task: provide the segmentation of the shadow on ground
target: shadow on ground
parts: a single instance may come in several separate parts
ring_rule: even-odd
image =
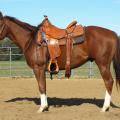
[[[103,105],[104,99],[99,99],[93,98],[95,99],[87,98],[60,98],[52,97],[54,98],[48,97],[48,101],[49,107],[51,106],[55,107],[70,106],[75,106],[73,105],[79,106],[86,103],[92,104],[98,106],[100,109]],[[38,98],[34,98],[22,97],[24,98],[20,97],[16,97],[18,98],[14,98],[6,101],[4,102],[14,102],[25,101],[29,101],[33,102],[37,105],[41,104],[40,103],[40,99]],[[120,107],[111,102],[111,107],[115,108],[119,108],[120,110]]]

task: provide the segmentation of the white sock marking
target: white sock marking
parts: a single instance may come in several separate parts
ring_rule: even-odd
[[[45,107],[48,106],[47,97],[45,94],[41,94],[41,107]]]
[[[105,111],[109,108],[111,100],[111,96],[108,92],[106,89],[106,91],[105,98],[103,108],[102,110]]]

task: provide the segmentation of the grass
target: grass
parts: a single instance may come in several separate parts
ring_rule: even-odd
[[[13,62],[7,61],[0,61],[0,77],[32,77],[33,75],[32,69],[29,68],[25,61],[11,61]]]
[[[0,61],[0,77],[34,77],[34,75],[32,69],[30,69],[26,63],[26,61],[11,61],[13,62],[7,61]],[[98,68],[94,62],[92,63],[89,62],[85,64],[78,68],[73,69],[72,72],[71,78],[101,78],[100,72],[99,72]],[[54,77],[57,77],[59,79],[64,78],[65,74],[64,76],[65,71],[60,71],[57,76],[55,75]],[[47,73],[47,77],[49,77],[49,73]],[[111,68],[113,74],[113,70],[111,66]]]

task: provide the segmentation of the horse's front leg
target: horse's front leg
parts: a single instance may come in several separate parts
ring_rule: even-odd
[[[46,78],[45,71],[45,67],[36,67],[35,69],[34,67],[34,71],[38,84],[39,90],[41,94],[40,96],[41,100],[41,104],[39,109],[38,112],[42,112],[48,109],[48,105],[46,91]]]

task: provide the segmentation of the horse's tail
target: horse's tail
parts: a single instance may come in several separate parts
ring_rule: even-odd
[[[115,54],[113,58],[113,66],[115,71],[116,83],[117,88],[119,86],[120,88],[120,41],[118,37],[117,40],[117,48]]]

